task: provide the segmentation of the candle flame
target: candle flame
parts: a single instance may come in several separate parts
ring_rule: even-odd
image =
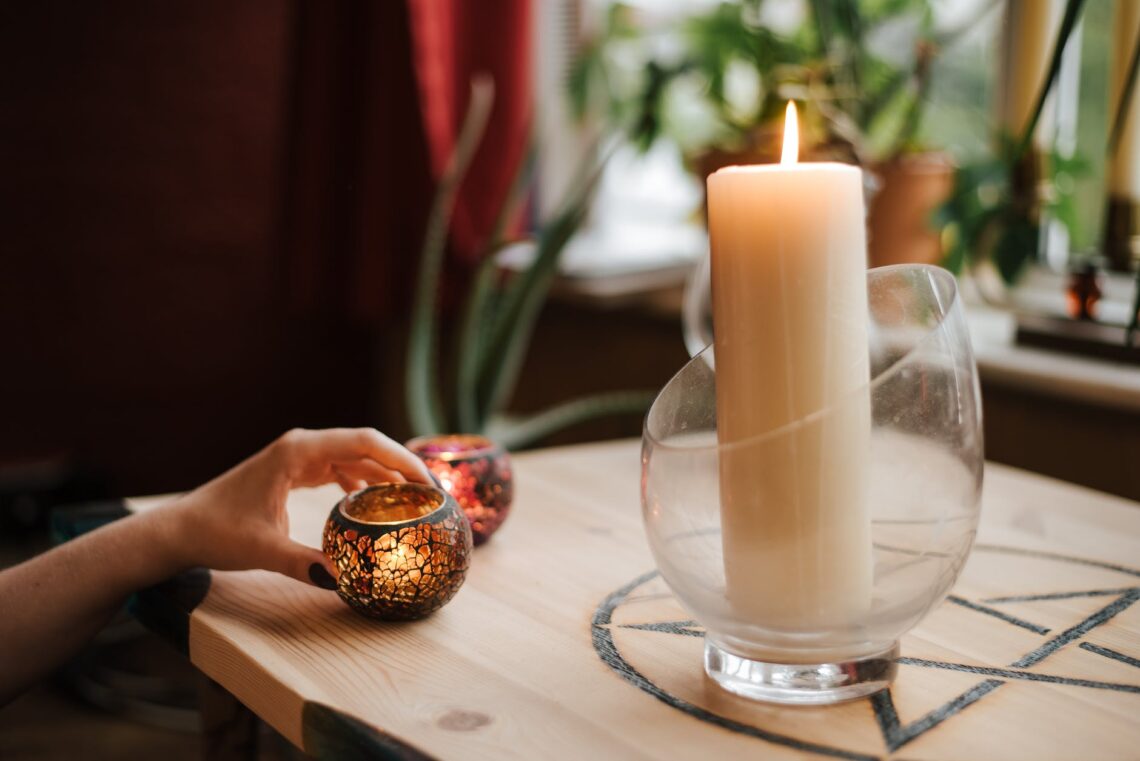
[[[781,164],[795,164],[798,160],[798,149],[799,145],[797,112],[793,101],[789,101],[787,105],[784,137],[781,160]]]

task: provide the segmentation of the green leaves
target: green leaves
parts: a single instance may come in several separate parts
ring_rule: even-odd
[[[950,198],[935,212],[934,225],[944,231],[944,238],[949,240],[942,265],[957,273],[967,265],[990,258],[1006,283],[1012,285],[1039,250],[1040,215],[1044,214],[1060,221],[1073,233],[1077,224],[1072,178],[1088,172],[1088,163],[1079,157],[1064,157],[1054,152],[1046,160],[1050,174],[1046,192],[1029,199],[1016,197],[1013,185],[1014,157],[1017,147],[1012,136],[1006,135],[999,139],[1000,148],[994,156],[958,168]],[[1040,189],[1033,186],[1032,191],[1037,195]]]
[[[934,226],[944,230],[944,238],[950,238],[942,265],[956,273],[961,272],[967,263],[975,260],[974,252],[980,249],[992,225],[1007,213],[1008,201],[1008,180],[1004,162],[997,158],[990,158],[976,163],[961,166],[956,173],[954,186],[949,198],[935,213]]]
[[[530,160],[520,166],[508,197],[497,217],[489,245],[473,277],[456,333],[454,349],[454,397],[446,402],[441,390],[438,356],[438,293],[448,229],[458,191],[485,129],[494,97],[490,79],[478,78],[473,83],[469,107],[453,155],[439,183],[421,252],[408,346],[406,380],[406,400],[413,431],[417,436],[456,430],[478,434],[498,424],[500,440],[507,447],[528,445],[564,426],[602,415],[644,411],[652,397],[645,392],[611,392],[561,404],[535,415],[502,423],[502,412],[515,387],[537,319],[557,272],[561,252],[585,219],[605,160],[585,163],[558,212],[542,228],[535,239],[535,257],[528,268],[504,283],[495,258],[504,247],[521,241],[505,239],[507,224],[526,197]]]
[[[468,110],[452,155],[442,175],[428,220],[413,305],[406,368],[406,397],[413,430],[418,436],[443,431],[445,419],[437,383],[436,347],[438,342],[438,328],[436,321],[439,282],[449,225],[458,189],[475,154],[489,118],[494,96],[493,82],[487,75],[478,75],[472,82]]]
[[[481,262],[473,278],[456,341],[457,370],[456,387],[456,430],[467,432],[477,432],[483,429],[485,420],[485,404],[479,395],[479,380],[487,358],[488,334],[486,327],[491,324],[498,307],[499,293],[497,282],[498,270],[496,255],[500,249],[493,249]]]
[[[643,415],[654,399],[656,392],[646,390],[605,392],[583,397],[556,405],[542,412],[520,419],[501,423],[498,428],[491,431],[493,437],[509,450],[526,447],[559,430],[596,418],[621,414],[632,415]]]
[[[596,108],[600,108],[608,119],[617,124],[625,124],[630,110],[626,102],[627,96],[614,75],[609,57],[612,48],[636,39],[638,33],[630,20],[632,10],[620,2],[610,6],[600,35],[583,46],[568,75],[567,92],[575,118],[581,121]]]
[[[1040,225],[1038,221],[1021,214],[1012,213],[1007,209],[1002,216],[1003,223],[999,228],[991,257],[1004,282],[1011,284],[1017,280],[1027,262],[1035,257],[1039,249]]]
[[[643,151],[663,136],[671,138],[691,155],[717,151],[734,152],[751,145],[764,125],[782,116],[785,99],[810,100],[827,132],[819,139],[853,146],[856,155],[890,157],[914,143],[923,112],[930,59],[936,48],[929,0],[812,0],[805,22],[785,37],[760,23],[760,0],[717,3],[703,12],[646,32],[635,27],[625,6],[614,6],[600,37],[588,44],[570,73],[568,88],[575,113],[581,116],[603,104],[608,124]],[[918,20],[915,63],[901,67],[873,54],[868,41],[879,29],[905,16]],[[694,134],[692,117],[701,113],[704,125]]]
[[[1050,173],[1044,194],[1034,183],[1015,182],[1015,175],[1028,169],[1035,176],[1039,159],[1029,150],[1045,102],[1058,76],[1065,48],[1079,21],[1084,0],[1068,0],[1060,25],[1044,81],[1035,101],[1035,107],[1022,133],[1017,136],[999,135],[995,155],[980,162],[958,168],[951,197],[937,214],[952,242],[947,248],[944,265],[956,272],[968,263],[990,258],[1006,283],[1012,285],[1039,250],[1040,215],[1046,214],[1066,225],[1071,235],[1077,230],[1078,218],[1073,198],[1073,178],[1088,171],[1088,163],[1079,157],[1065,157],[1055,152],[1048,156],[1045,165]]]

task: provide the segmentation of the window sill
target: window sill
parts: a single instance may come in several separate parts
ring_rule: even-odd
[[[993,307],[967,293],[965,304],[970,332],[981,379],[987,382],[1112,409],[1140,412],[1140,366],[1019,345],[1015,342],[1016,316],[1012,310]],[[1020,306],[1038,311],[1058,313],[1063,309],[1063,293],[1060,276],[1039,272],[1030,275],[1013,297]],[[1127,309],[1127,283],[1113,281],[1106,290],[1112,301],[1105,305],[1114,313]]]

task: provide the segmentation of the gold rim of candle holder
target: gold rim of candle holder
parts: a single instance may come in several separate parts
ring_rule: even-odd
[[[453,461],[477,458],[495,454],[504,451],[501,446],[490,439],[479,434],[436,434],[416,437],[408,441],[405,446],[411,452],[422,458],[430,458],[448,461]],[[463,448],[459,450],[427,451],[423,449],[424,445],[430,442],[434,443],[441,441],[454,441],[460,443]]]
[[[433,514],[446,510],[449,493],[435,485],[408,483],[383,483],[371,485],[363,489],[347,494],[337,503],[336,508],[345,520],[365,526],[384,526],[388,530],[402,525],[423,522],[431,522]],[[347,510],[349,506],[367,494],[395,491],[428,495],[435,498],[435,505],[429,510],[409,517],[390,520],[370,520],[349,514]]]

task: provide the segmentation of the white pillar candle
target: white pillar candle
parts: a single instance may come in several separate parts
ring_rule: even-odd
[[[728,602],[737,614],[760,626],[799,631],[856,623],[871,603],[872,559],[867,483],[870,422],[865,219],[861,170],[836,163],[795,163],[794,108],[789,104],[789,127],[785,134],[785,164],[729,167],[707,178],[715,342],[721,509]],[[788,432],[782,428],[824,411],[823,417]]]
[[[1140,95],[1134,94],[1130,102],[1115,152],[1109,157],[1108,178],[1108,187],[1110,195],[1123,199],[1140,200]],[[1109,120],[1114,119],[1121,100],[1133,51],[1140,33],[1140,0],[1118,0],[1115,7],[1111,73],[1109,92]]]

